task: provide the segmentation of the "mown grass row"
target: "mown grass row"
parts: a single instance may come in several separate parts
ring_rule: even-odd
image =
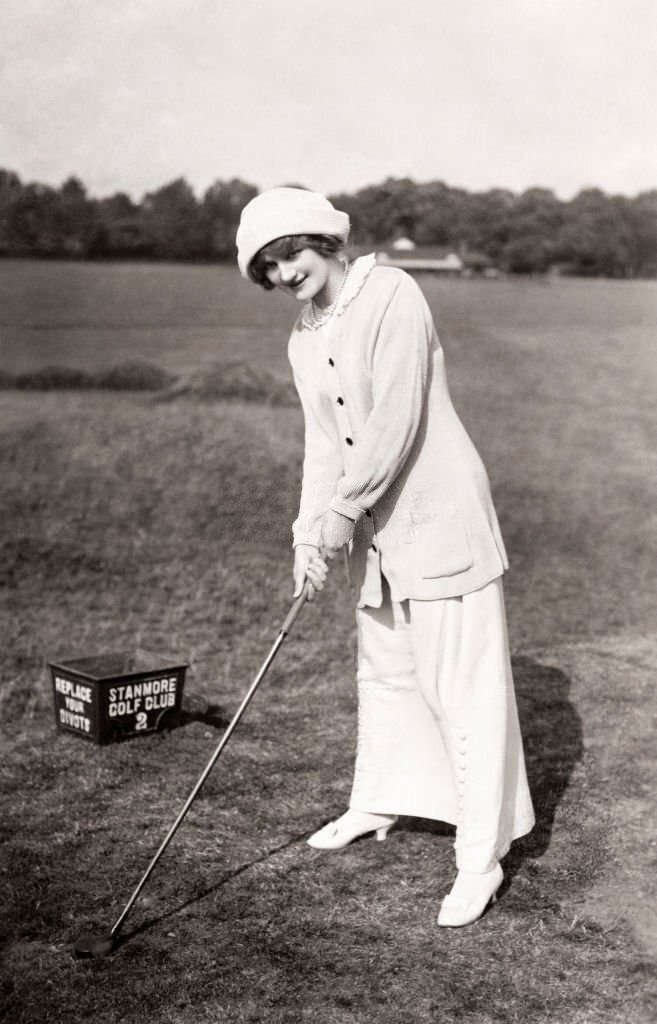
[[[239,360],[214,361],[193,372],[174,375],[161,367],[145,361],[136,360],[93,371],[64,365],[50,365],[24,372],[12,372],[0,369],[0,389],[27,391],[54,391],[107,390],[111,391],[152,392],[163,400],[184,396],[205,400],[236,400],[287,406],[296,404],[296,394],[290,381],[280,378],[266,369],[250,366]]]

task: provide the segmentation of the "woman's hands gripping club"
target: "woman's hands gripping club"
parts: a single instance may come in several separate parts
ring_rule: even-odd
[[[328,566],[325,560],[321,557],[319,549],[314,545],[301,544],[294,547],[294,565],[293,569],[294,585],[294,598],[298,597],[305,585],[308,602],[314,600],[316,592],[322,590],[328,574]]]
[[[296,545],[295,550],[293,574],[294,580],[294,597],[299,596],[305,584],[307,593],[307,600],[313,601],[316,593],[322,590],[327,578],[329,567],[328,562],[336,557],[341,549],[352,539],[355,525],[353,520],[329,509],[323,518],[320,541],[320,547],[304,544]]]

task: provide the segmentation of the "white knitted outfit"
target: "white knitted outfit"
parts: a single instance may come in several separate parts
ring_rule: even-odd
[[[350,575],[358,608],[359,741],[350,807],[367,812],[414,815],[455,823],[458,867],[484,873],[507,851],[510,841],[532,829],[534,818],[526,776],[510,665],[501,578],[507,562],[485,470],[450,401],[441,349],[426,302],[414,281],[398,269],[376,267],[374,256],[355,260],[331,322],[318,328],[307,307],[298,318],[290,338],[289,355],[305,415],[306,438],[300,511],[293,529],[295,543],[318,544],[323,514],[329,506],[357,521],[349,556]]]

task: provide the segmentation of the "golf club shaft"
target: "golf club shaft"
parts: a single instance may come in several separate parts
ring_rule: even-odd
[[[134,904],[154,869],[182,822],[244,713],[282,644],[305,604],[307,595],[305,589],[295,600],[268,655],[252,683],[241,704],[225,731],[222,738],[176,819],[147,868],[120,916],[113,926],[110,933],[112,938],[117,935]]]

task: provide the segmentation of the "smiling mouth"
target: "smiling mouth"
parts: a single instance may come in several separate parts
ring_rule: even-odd
[[[295,282],[290,283],[289,287],[293,290],[297,290],[303,285],[307,278],[307,276],[304,276],[299,279],[294,281]]]

